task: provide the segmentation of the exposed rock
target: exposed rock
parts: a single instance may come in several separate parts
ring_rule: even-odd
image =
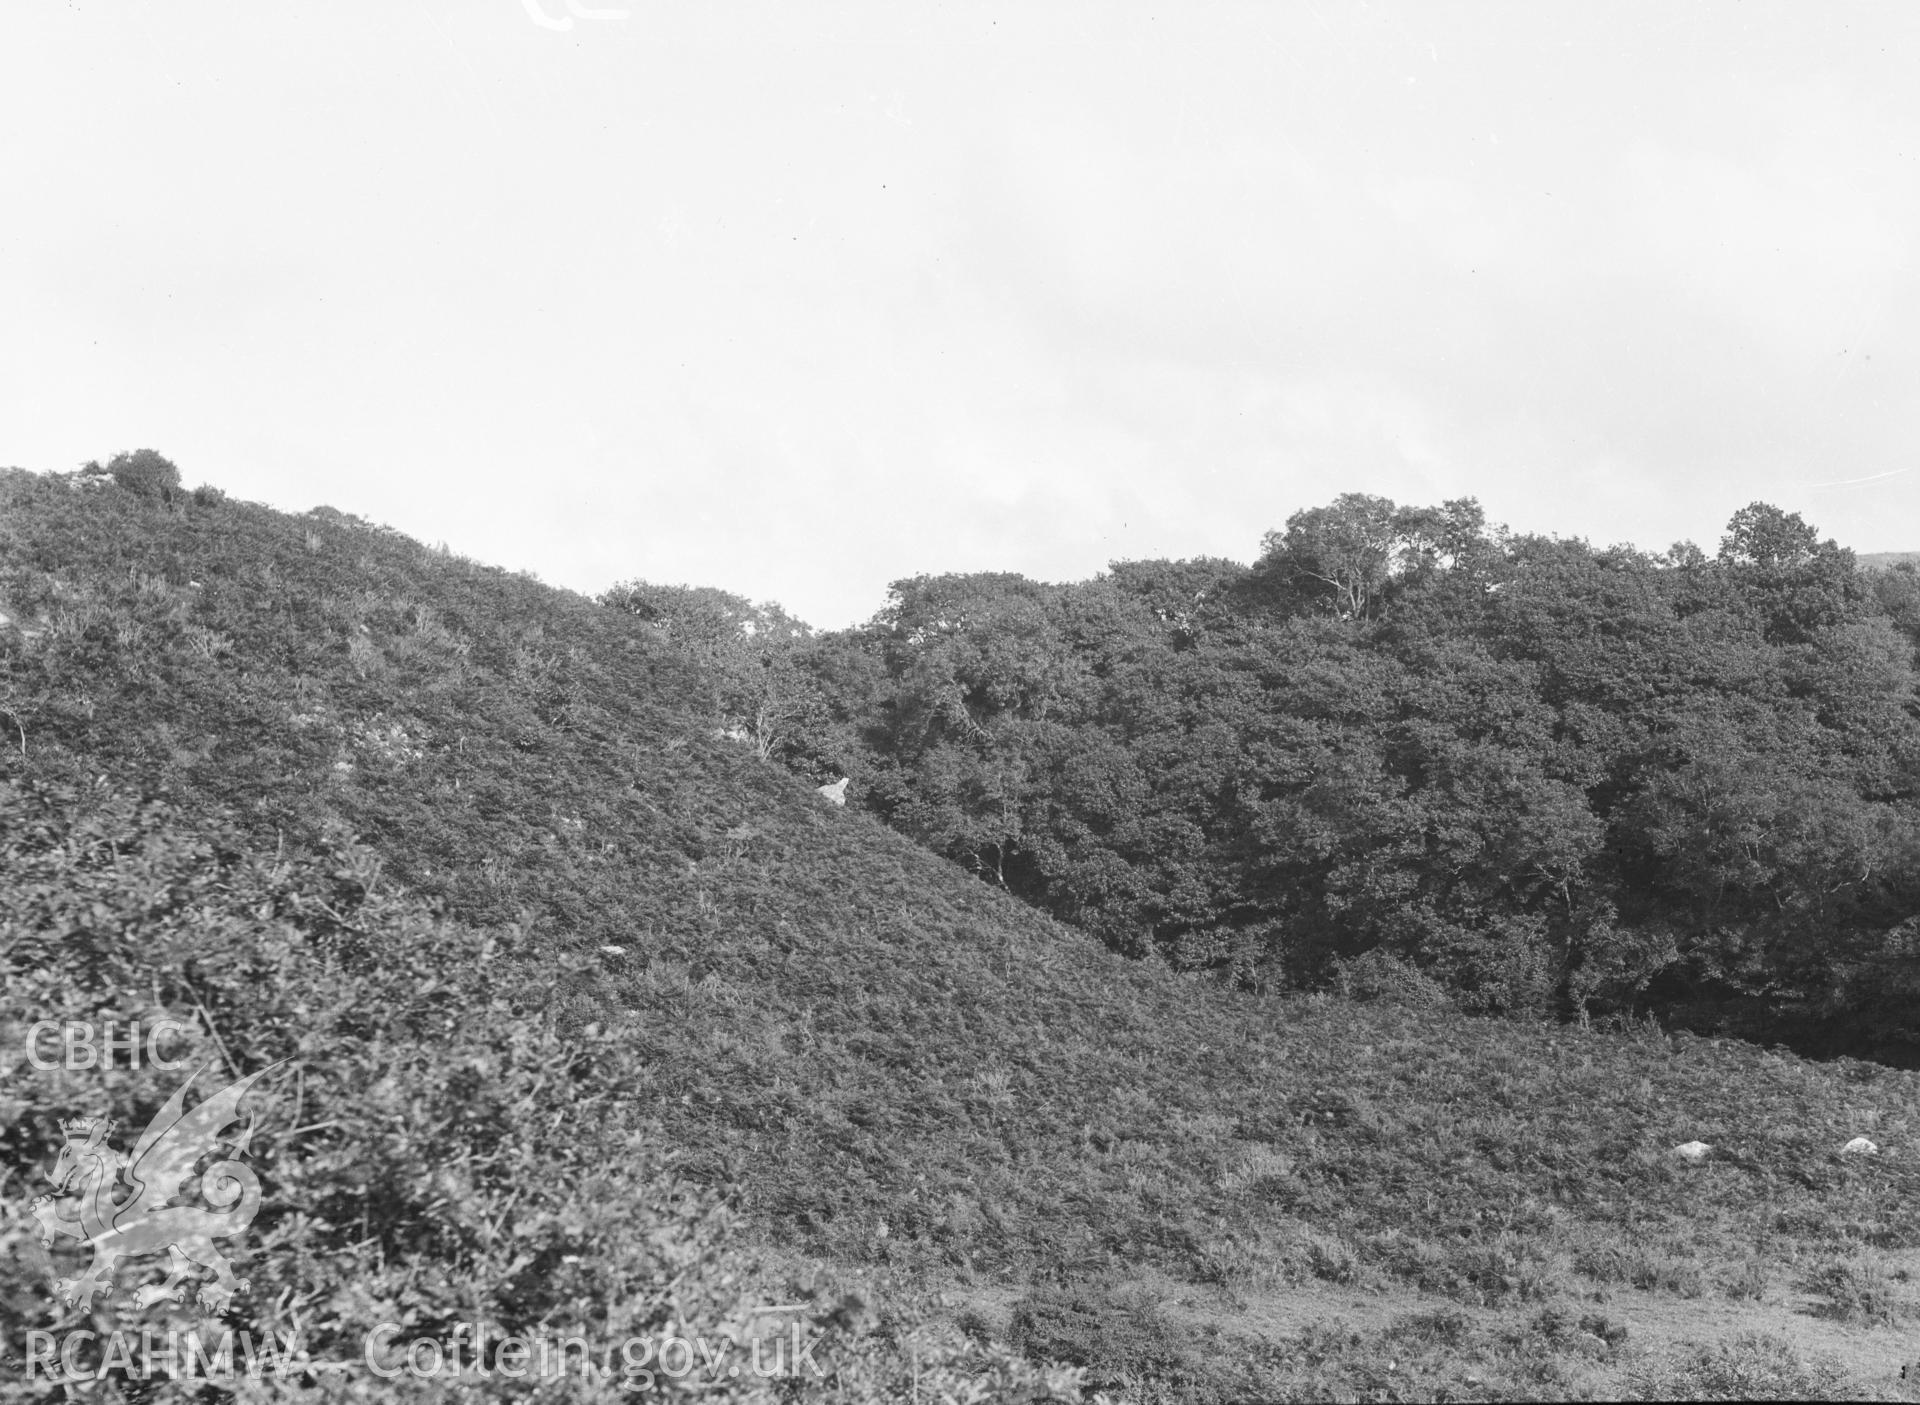
[[[1874,1142],[1863,1136],[1856,1136],[1848,1142],[1841,1148],[1842,1154],[1855,1155],[1874,1155],[1878,1154],[1879,1149]]]
[[[1697,1140],[1693,1140],[1673,1147],[1674,1154],[1689,1162],[1697,1163],[1703,1161],[1712,1150],[1711,1146]]]
[[[844,806],[845,802],[846,788],[849,782],[849,778],[843,777],[834,783],[817,787],[818,793],[836,805]]]

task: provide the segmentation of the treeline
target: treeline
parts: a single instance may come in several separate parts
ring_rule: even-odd
[[[897,581],[886,608],[863,628],[825,635],[723,593],[627,584],[605,597],[706,652],[720,727],[812,775],[850,774],[856,798],[922,843],[1122,951],[1249,982],[1425,995],[1488,1011],[1648,1009],[1749,1034],[1908,1058],[1920,1052],[1920,727],[1914,682],[1920,577],[1910,565],[1871,573],[1795,515],[1758,503],[1735,515],[1715,557],[1686,542],[1660,555],[1490,529],[1471,499],[1423,510],[1349,494],[1268,534],[1252,568],[1223,560],[1125,562],[1091,582],[1056,586],[996,573]]]

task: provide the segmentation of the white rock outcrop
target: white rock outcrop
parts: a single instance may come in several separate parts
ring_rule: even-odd
[[[1697,1163],[1706,1159],[1712,1149],[1710,1145],[1694,1140],[1673,1147],[1674,1154],[1687,1161]]]
[[[845,802],[846,788],[849,782],[849,778],[843,777],[833,783],[817,787],[817,792],[835,805],[844,806]]]
[[[1876,1155],[1879,1151],[1877,1145],[1869,1139],[1863,1136],[1856,1136],[1845,1144],[1841,1149],[1842,1154],[1853,1155]]]

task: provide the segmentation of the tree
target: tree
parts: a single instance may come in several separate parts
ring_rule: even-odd
[[[876,791],[883,813],[935,849],[1011,887],[1029,805],[1038,794],[1044,752],[1080,690],[1080,665],[1058,628],[1058,591],[1014,574],[982,573],[915,577],[892,584],[889,605],[869,626],[890,679],[881,744],[894,769]]]
[[[1477,556],[1485,546],[1484,514],[1474,499],[1454,499],[1437,508],[1400,507],[1383,497],[1349,492],[1328,506],[1302,510],[1289,518],[1284,532],[1268,532],[1263,540],[1263,556],[1255,571],[1271,576],[1307,598],[1316,599],[1341,618],[1367,619],[1397,579],[1423,575]]]
[[[748,599],[711,587],[667,586],[636,580],[614,585],[601,598],[601,604],[637,615],[705,668],[710,678],[715,715],[724,727],[741,729],[763,761],[771,759],[794,741],[796,733],[823,711],[823,700],[809,673],[800,665],[795,651],[814,636],[811,628],[773,602],[751,603]]]
[[[1260,565],[1306,593],[1320,596],[1329,609],[1344,617],[1364,618],[1374,598],[1385,588],[1404,543],[1394,502],[1382,497],[1351,493],[1342,495],[1332,506],[1301,510],[1290,517],[1283,532],[1269,532],[1263,540],[1263,556]]]
[[[1900,561],[1889,569],[1873,572],[1870,578],[1871,588],[1880,610],[1914,646],[1920,646],[1920,569],[1911,561]]]
[[[1830,540],[1819,541],[1816,529],[1795,515],[1756,501],[1734,515],[1720,547],[1719,563],[1748,607],[1762,618],[1771,643],[1804,643],[1823,630],[1863,616],[1871,606],[1872,590],[1860,576],[1853,553]]]
[[[177,466],[153,449],[145,448],[134,451],[118,453],[105,468],[117,485],[141,496],[171,500],[172,493],[180,487],[181,476]]]
[[[1817,531],[1796,513],[1789,513],[1757,500],[1734,514],[1720,543],[1719,559],[1728,564],[1748,564],[1776,570],[1804,565],[1812,559],[1819,546]]]
[[[1158,560],[1117,561],[1110,563],[1108,575],[1084,586],[1066,588],[1069,597],[1105,594],[1146,608],[1159,631],[1171,632],[1180,646],[1190,645],[1211,619],[1219,615],[1234,588],[1249,575],[1246,565],[1214,557],[1180,561]]]

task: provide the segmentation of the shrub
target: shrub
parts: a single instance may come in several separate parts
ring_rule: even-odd
[[[1724,1281],[1725,1295],[1731,1299],[1759,1301],[1764,1300],[1769,1284],[1769,1269],[1765,1258],[1755,1256],[1748,1259]]]
[[[1149,1381],[1181,1399],[1219,1399],[1229,1394],[1216,1362],[1167,1319],[1159,1303],[1144,1291],[1108,1290],[1092,1285],[1081,1288],[1038,1288],[1013,1306],[1010,1340],[1033,1361],[1063,1361],[1091,1369],[1088,1385],[1121,1391],[1126,1399],[1138,1398]]]
[[[151,448],[117,454],[106,467],[116,484],[141,496],[169,498],[181,486],[181,475],[176,465]]]
[[[1418,1010],[1450,1009],[1454,1002],[1448,990],[1430,976],[1388,952],[1376,948],[1351,958],[1335,961],[1336,982],[1343,996],[1356,1000],[1377,1000]]]
[[[1681,1400],[1799,1399],[1812,1400],[1860,1398],[1841,1363],[1821,1353],[1802,1358],[1784,1340],[1754,1332],[1726,1343],[1693,1346],[1678,1356],[1644,1365],[1631,1373],[1630,1388],[1634,1398]]]
[[[1809,1274],[1801,1285],[1807,1289],[1825,1295],[1829,1300],[1828,1314],[1842,1321],[1892,1326],[1913,1310],[1902,1301],[1884,1264],[1876,1255],[1862,1254],[1842,1259],[1832,1259]]]

